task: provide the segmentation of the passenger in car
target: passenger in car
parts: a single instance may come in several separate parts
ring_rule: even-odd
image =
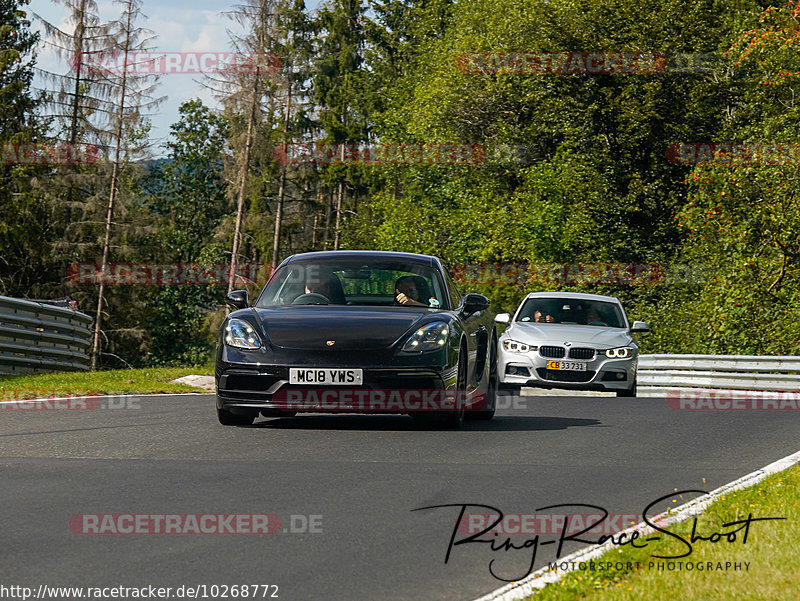
[[[536,310],[534,314],[534,321],[538,323],[555,323],[555,319],[552,315],[548,314],[544,314],[541,310]]]

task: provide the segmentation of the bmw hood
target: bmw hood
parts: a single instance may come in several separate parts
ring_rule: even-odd
[[[428,315],[428,310],[416,311],[396,308],[323,306],[315,305],[268,309],[255,309],[264,332],[271,344],[282,348],[304,350],[366,350],[387,348]]]
[[[504,336],[520,342],[533,345],[562,345],[566,342],[570,342],[574,346],[585,346],[601,349],[628,345],[632,343],[633,339],[628,330],[608,328],[593,326],[526,323],[516,322],[504,332]]]

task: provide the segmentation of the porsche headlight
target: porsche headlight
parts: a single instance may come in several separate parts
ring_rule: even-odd
[[[230,319],[225,328],[224,341],[226,345],[236,348],[251,349],[255,349],[260,348],[261,343],[255,331],[250,324],[245,321],[238,319]]]
[[[633,352],[633,348],[629,347],[616,347],[618,348],[607,349],[605,352],[606,357],[613,358],[627,358],[631,356]]]
[[[407,340],[402,349],[402,352],[420,352],[436,350],[445,346],[449,333],[449,327],[447,323],[441,322],[434,322],[421,327]]]
[[[503,342],[503,347],[505,351],[516,353],[526,353],[532,351],[538,350],[538,346],[532,346],[524,343],[509,339],[505,339]]]

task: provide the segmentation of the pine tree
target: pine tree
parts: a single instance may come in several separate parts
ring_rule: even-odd
[[[226,15],[245,28],[245,36],[231,35],[231,42],[238,57],[238,61],[244,68],[235,69],[215,77],[208,77],[209,84],[223,104],[225,114],[231,125],[229,144],[234,153],[229,186],[229,196],[234,200],[236,208],[233,228],[228,290],[233,290],[236,284],[236,273],[241,254],[241,243],[245,226],[246,202],[249,193],[261,195],[261,188],[251,175],[254,157],[264,156],[267,152],[259,145],[260,152],[253,152],[255,144],[260,144],[262,138],[258,132],[272,112],[265,105],[265,98],[271,98],[273,64],[269,63],[271,57],[269,53],[274,25],[273,0],[250,0],[244,4],[237,6]]]
[[[151,32],[137,26],[136,22],[141,16],[141,5],[139,0],[115,0],[122,6],[122,14],[116,25],[115,38],[118,44],[111,50],[122,59],[121,73],[109,73],[109,80],[114,87],[113,98],[113,111],[109,116],[109,129],[102,133],[107,138],[111,155],[109,159],[111,169],[102,246],[101,274],[95,319],[92,352],[92,369],[99,367],[102,344],[100,340],[102,327],[106,272],[110,257],[115,208],[124,171],[132,159],[139,158],[148,146],[147,136],[148,126],[144,121],[143,112],[155,107],[164,99],[152,97],[156,84],[157,76],[138,73],[132,57],[145,50],[152,39]]]
[[[59,0],[66,10],[66,29],[62,28],[36,15],[45,30],[45,42],[69,67],[63,74],[38,69],[48,91],[45,115],[53,124],[51,134],[59,144],[64,143],[70,148],[78,150],[81,146],[90,153],[93,146],[98,145],[102,147],[108,142],[107,125],[114,108],[113,101],[115,86],[106,73],[96,66],[103,57],[111,58],[117,45],[113,23],[101,22],[95,0]],[[47,177],[34,180],[53,208],[54,227],[61,231],[61,237],[53,243],[54,258],[58,259],[63,273],[69,263],[81,259],[81,249],[86,248],[86,224],[95,221],[94,208],[107,184],[107,171],[98,165],[74,163],[53,168]],[[62,293],[67,291],[65,281],[62,285]]]
[[[279,72],[283,90],[283,114],[280,129],[280,145],[284,148],[303,139],[312,125],[308,117],[310,106],[309,90],[311,83],[310,59],[313,54],[312,37],[313,27],[306,13],[303,0],[280,2],[276,4],[276,23],[274,45],[275,52],[281,57],[281,68]],[[315,198],[309,198],[309,179],[318,175],[314,166],[293,167],[283,162],[280,166],[273,233],[273,243],[271,251],[271,266],[275,269],[280,261],[281,237],[289,186],[295,191],[293,213],[300,223],[304,220],[303,205],[307,204],[314,208]]]
[[[361,0],[332,0],[322,6],[317,16],[317,20],[320,30],[314,79],[314,100],[317,106],[317,118],[326,144],[339,144],[340,159],[344,159],[344,144],[369,141],[369,121],[373,100],[370,93],[369,83],[370,75],[365,71],[364,56],[366,42],[364,32],[365,8]],[[343,212],[346,206],[345,189],[347,183],[358,193],[362,185],[361,168],[333,164],[324,169],[324,179],[336,186],[335,219],[333,249],[339,249],[343,224]]]
[[[53,236],[49,226],[49,211],[42,199],[29,185],[30,177],[45,170],[40,166],[14,165],[17,144],[42,141],[44,125],[37,117],[36,112],[41,100],[32,90],[38,34],[31,31],[30,22],[24,9],[28,0],[0,0],[0,148],[3,152],[0,161],[0,295],[29,296],[40,292],[39,282],[43,274],[53,276],[52,265],[44,241]]]

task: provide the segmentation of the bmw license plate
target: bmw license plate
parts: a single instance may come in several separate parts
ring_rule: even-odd
[[[572,371],[587,371],[587,363],[582,362],[562,361],[557,361],[553,360],[551,361],[547,361],[547,369],[553,370]]]
[[[289,383],[303,385],[307,384],[320,385],[363,385],[363,369],[313,368],[289,368]]]

